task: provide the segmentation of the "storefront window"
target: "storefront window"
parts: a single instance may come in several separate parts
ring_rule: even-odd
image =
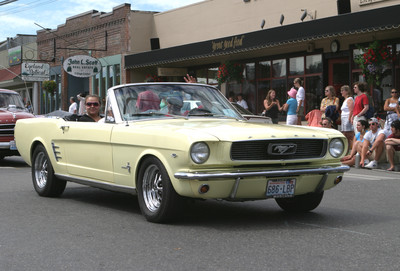
[[[275,80],[271,80],[271,89],[273,89],[275,90],[277,99],[279,100],[281,105],[283,105],[288,99],[286,83],[286,79],[273,79]]]
[[[353,61],[354,69],[360,69],[359,65],[358,64],[354,62],[354,58],[355,60],[359,55],[363,54],[363,51],[360,49],[353,49]]]
[[[282,59],[278,60],[274,60],[272,61],[273,73],[273,77],[275,78],[282,77],[286,76],[286,61],[285,59]]]
[[[99,91],[99,83],[100,73],[97,73],[94,78],[94,86],[93,93],[98,95]]]
[[[291,58],[289,60],[289,69],[290,75],[300,75],[304,74],[304,58],[302,55],[301,57]]]
[[[259,62],[259,78],[270,78],[271,76],[271,61],[261,61],[263,62]]]
[[[114,65],[113,67],[112,65],[108,67],[109,71],[109,77],[107,89],[113,86],[114,82],[113,83],[114,71]]]
[[[261,113],[264,109],[263,103],[265,98],[266,98],[268,92],[271,88],[270,87],[270,82],[269,80],[267,81],[258,81],[257,98],[258,103],[257,101],[256,111],[259,113]]]
[[[255,63],[247,63],[245,66],[244,76],[246,80],[255,80]]]
[[[216,80],[217,76],[218,68],[216,67],[214,68],[209,68],[208,71],[208,84],[213,85],[217,85],[218,83],[217,78]]]
[[[318,55],[312,55],[306,56],[306,72],[307,74],[322,73],[322,67],[323,69],[322,60],[322,55],[320,54]]]
[[[106,83],[107,73],[107,69],[106,67],[102,67],[102,71],[101,84],[100,89],[99,96],[102,98],[106,96],[105,94],[107,86]]]
[[[321,75],[317,76],[311,76],[306,78],[306,113],[310,111],[315,109],[319,109],[322,98],[323,97],[325,96],[323,92],[324,89]]]
[[[197,81],[199,83],[203,84],[207,84],[207,69],[200,69],[196,71]]]
[[[115,81],[116,85],[117,85],[121,84],[120,73],[120,66],[121,65],[117,64],[115,66],[115,75],[116,83]]]

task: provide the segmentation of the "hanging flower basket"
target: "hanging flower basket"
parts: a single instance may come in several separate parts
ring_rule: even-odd
[[[372,86],[379,86],[383,78],[389,70],[388,67],[394,59],[391,47],[389,47],[385,44],[383,44],[378,41],[373,41],[375,42],[370,43],[368,47],[358,47],[364,53],[359,55],[353,60],[358,64],[367,83]]]
[[[45,80],[47,81],[43,81],[42,86],[43,89],[47,92],[52,95],[54,95],[55,92],[57,88],[57,83],[55,81],[51,80]]]
[[[225,62],[218,67],[217,78],[218,83],[220,84],[224,83],[228,81],[235,81],[239,83],[242,82],[243,76],[243,65],[237,63]]]
[[[164,78],[158,76],[158,75],[147,74],[145,80],[147,82],[159,82],[166,81],[162,79]]]

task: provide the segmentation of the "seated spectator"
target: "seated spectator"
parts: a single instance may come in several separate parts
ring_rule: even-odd
[[[386,170],[390,171],[394,171],[395,166],[394,163],[394,155],[396,151],[400,151],[400,120],[394,120],[391,124],[391,128],[392,134],[388,136],[388,137],[385,141],[387,158],[390,164],[390,167]]]
[[[350,154],[343,157],[341,160],[342,163],[349,166],[354,166],[355,164],[355,156],[357,153],[361,154],[362,147],[364,140],[364,136],[368,130],[369,125],[367,121],[363,120],[358,120],[357,123],[356,128],[358,132],[356,133],[354,137]]]
[[[379,127],[379,121],[375,118],[371,118],[369,121],[370,130],[365,134],[361,154],[360,167],[364,167],[364,163],[367,158],[371,161],[365,166],[365,168],[374,169],[378,167],[378,161],[383,157],[381,157],[384,152],[384,141],[386,137],[384,130]]]
[[[321,125],[322,127],[327,128],[333,128],[333,124],[332,120],[328,117],[324,117],[326,118],[322,118]]]

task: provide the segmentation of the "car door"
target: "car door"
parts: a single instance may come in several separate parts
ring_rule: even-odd
[[[64,133],[63,138],[63,145],[65,148],[67,164],[67,171],[69,175],[76,177],[108,182],[113,182],[113,172],[112,149],[110,142],[110,138],[113,125],[112,123],[82,122],[69,121],[65,123],[64,127],[61,127]]]

